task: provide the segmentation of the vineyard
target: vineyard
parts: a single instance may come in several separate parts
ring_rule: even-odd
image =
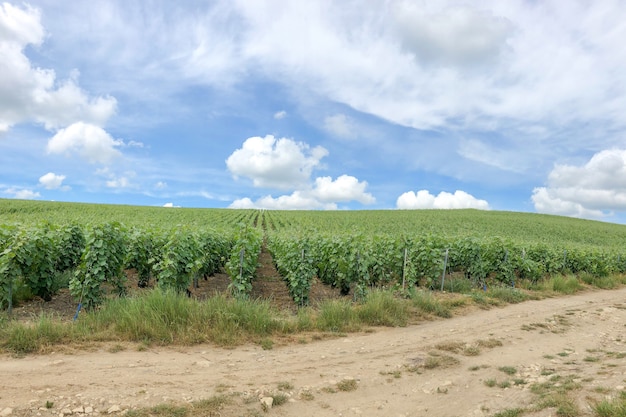
[[[244,299],[250,297],[261,250],[268,251],[296,306],[308,306],[311,283],[315,278],[355,300],[363,299],[372,288],[389,288],[401,293],[414,289],[445,290],[452,276],[477,289],[495,286],[517,287],[530,285],[555,274],[572,274],[599,277],[626,272],[626,226],[536,214],[466,210],[451,210],[327,212],[165,208],[0,200],[0,307],[10,312],[17,300],[17,294],[27,292],[48,301],[65,284],[77,303],[86,309],[94,309],[110,296],[123,296],[128,290],[127,271],[136,270],[139,287],[154,285],[183,294],[198,284],[198,280],[219,272],[228,273],[232,297]]]

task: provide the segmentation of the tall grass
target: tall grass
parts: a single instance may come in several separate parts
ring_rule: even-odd
[[[540,289],[565,294],[573,294],[581,290],[582,286],[576,276],[572,275],[565,276],[559,275],[554,275],[549,279],[543,282]]]
[[[73,329],[66,324],[59,321],[52,317],[44,315],[39,318],[39,320],[33,323],[27,323],[21,324],[13,322],[4,322],[0,329],[0,340],[2,340],[1,346],[8,351],[17,355],[21,355],[40,351],[48,347],[64,342],[70,342],[73,338]]]
[[[268,302],[230,299],[223,296],[212,297],[205,302],[199,302],[169,291],[156,289],[141,297],[121,298],[110,301],[100,310],[86,316],[85,325],[95,328],[108,328],[125,340],[159,344],[191,344],[210,342],[226,346],[236,345],[252,339],[270,335],[276,331],[283,330],[284,322],[280,320],[277,312],[271,309]]]
[[[436,298],[429,292],[415,290],[410,293],[410,298],[414,307],[420,312],[431,314],[444,318],[448,318],[452,316],[451,309],[446,305]]]
[[[356,311],[360,322],[366,325],[379,326],[406,326],[407,320],[409,313],[408,305],[406,301],[394,297],[393,293],[388,291],[373,291],[367,294],[365,302],[358,306]]]
[[[490,287],[487,291],[488,296],[511,304],[515,303],[519,303],[527,300],[531,298],[529,295],[515,288],[507,287]]]
[[[358,315],[350,302],[343,300],[330,300],[324,302],[319,305],[319,314],[316,321],[316,327],[318,330],[335,332],[342,332],[357,331],[361,329],[361,325],[358,321]]]

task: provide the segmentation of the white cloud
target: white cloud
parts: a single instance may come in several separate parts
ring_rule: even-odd
[[[156,183],[155,186],[156,189],[164,189],[168,187],[167,183],[162,181],[160,181]]]
[[[163,204],[163,207],[168,208],[179,208],[182,206],[175,205],[171,202],[170,202]]]
[[[273,117],[278,120],[284,119],[287,115],[287,112],[283,110],[276,112]]]
[[[47,189],[57,189],[61,188],[63,189],[67,189],[70,187],[63,187],[62,184],[66,177],[65,175],[59,175],[49,172],[39,178],[39,184]]]
[[[413,2],[403,1],[396,3],[392,14],[402,41],[408,50],[416,55],[420,62],[425,63],[468,65],[493,63],[505,48],[507,39],[512,33],[512,26],[508,19],[495,16],[491,13],[478,10],[468,7],[449,7],[434,13],[425,12],[424,7]]]
[[[318,177],[315,181],[314,188],[311,194],[322,202],[342,202],[357,201],[363,204],[371,204],[375,202],[375,198],[369,193],[365,192],[368,184],[366,181],[359,182],[357,178],[346,175],[342,175],[333,181],[331,177]]]
[[[114,139],[103,129],[97,126],[81,122],[77,122],[64,129],[59,130],[49,141],[47,147],[47,152],[54,154],[65,154],[69,155],[76,152],[90,163],[108,164],[114,160],[122,156],[121,152],[116,148],[123,146],[123,141]]]
[[[596,153],[588,162],[581,166],[567,165],[556,165],[548,176],[547,187],[538,187],[533,190],[532,200],[538,212],[579,217],[599,218],[609,215],[614,211],[626,212],[626,150],[618,149],[611,149]]]
[[[7,195],[11,196],[11,198],[19,199],[23,199],[27,200],[34,199],[41,197],[40,193],[29,189],[20,189],[11,187],[4,190],[3,193]]]
[[[250,198],[243,198],[235,201],[228,207],[233,208],[256,208],[290,210],[313,210],[318,209],[333,210],[337,210],[337,203],[344,203],[355,201],[365,204],[371,204],[375,202],[375,198],[364,190],[368,185],[366,181],[359,182],[354,176],[343,175],[334,180],[330,177],[320,177],[316,178],[313,187],[294,191],[292,194],[277,197],[265,196],[253,202]]]
[[[412,191],[406,192],[399,196],[396,203],[397,209],[458,209],[471,208],[485,210],[490,210],[489,203],[485,200],[478,199],[464,191],[458,190],[453,194],[441,191],[437,196],[432,195],[428,190],[421,190],[416,193]]]
[[[131,183],[129,179],[125,177],[117,177],[106,181],[106,186],[109,188],[127,188],[131,186]]]
[[[58,82],[54,70],[33,67],[24,50],[28,45],[40,46],[46,34],[40,21],[41,15],[39,11],[29,6],[23,8],[15,7],[8,3],[1,3],[0,8],[0,80],[0,131],[6,131],[13,125],[24,122],[32,122],[43,123],[48,130],[67,125],[78,120],[101,125],[116,111],[116,100],[110,96],[91,98],[76,84],[76,71],[70,79]]]
[[[353,121],[347,116],[343,114],[336,114],[331,116],[327,116],[324,120],[323,125],[324,129],[331,133],[333,135],[341,138],[348,139],[354,139],[357,135],[357,129]]]
[[[227,166],[230,172],[237,177],[242,176],[252,179],[254,186],[284,189],[295,189],[307,183],[313,170],[320,165],[320,160],[328,154],[327,150],[320,146],[311,148],[307,144],[284,138],[277,139],[270,135],[263,137],[252,137],[247,139],[241,148],[233,152],[226,161]]]
[[[265,196],[253,202],[250,198],[246,198],[235,200],[228,208],[248,209],[251,208],[285,210],[308,210],[321,209],[334,210],[338,207],[333,203],[324,203],[309,195],[300,191],[295,191],[290,195],[285,195],[275,198],[271,196]]]

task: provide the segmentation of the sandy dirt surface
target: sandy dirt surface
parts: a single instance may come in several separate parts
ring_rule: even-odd
[[[626,288],[608,291],[592,290],[573,296],[532,301],[488,310],[474,310],[449,319],[432,321],[403,328],[377,328],[369,332],[263,350],[260,346],[245,346],[230,350],[204,345],[182,348],[157,348],[139,351],[136,345],[119,346],[103,345],[93,350],[21,357],[0,356],[0,414],[55,416],[69,412],[76,414],[120,414],[129,409],[165,403],[182,404],[225,394],[232,402],[213,416],[247,416],[264,415],[289,416],[491,416],[500,411],[516,407],[528,407],[538,402],[538,396],[529,389],[534,384],[554,380],[555,376],[567,378],[581,386],[570,393],[578,401],[582,415],[593,415],[590,406],[596,400],[616,395],[626,386]],[[279,393],[281,389],[289,398],[288,402],[264,411],[259,398]],[[538,417],[556,415],[554,407],[524,414]],[[515,368],[512,375],[502,372],[501,367]],[[485,384],[490,380],[495,381],[495,387]]]

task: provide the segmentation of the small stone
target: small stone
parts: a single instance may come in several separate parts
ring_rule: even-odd
[[[0,412],[0,416],[2,417],[6,417],[12,415],[13,411],[13,409],[8,407],[6,408],[5,408],[1,411]]]
[[[72,413],[72,411],[68,408],[64,408],[61,410],[61,414],[65,416],[66,415],[71,415]]]
[[[112,405],[107,411],[108,414],[116,413],[121,411],[121,409],[119,405]]]
[[[74,413],[84,413],[84,408],[81,406],[75,408],[71,411]]]
[[[88,406],[86,407],[85,407],[84,411],[86,414],[90,414],[93,413],[94,409],[92,408],[94,407]]]
[[[260,401],[264,409],[267,410],[271,409],[273,404],[273,398],[271,397],[262,397]]]

